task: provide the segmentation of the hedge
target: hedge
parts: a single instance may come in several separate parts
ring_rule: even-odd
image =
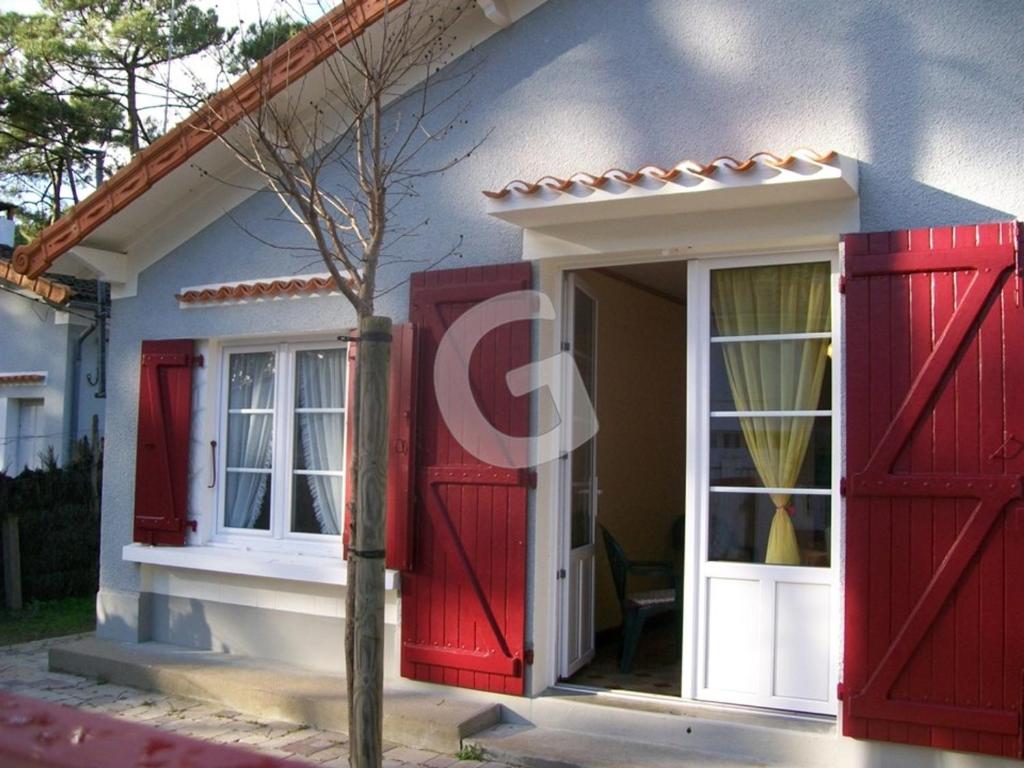
[[[25,602],[96,594],[98,583],[100,523],[98,486],[94,493],[93,478],[99,476],[99,466],[93,469],[93,452],[86,440],[77,446],[73,459],[61,468],[50,455],[40,470],[26,470],[13,479],[0,474],[0,511],[3,515],[14,514],[19,518],[23,598]],[[2,594],[2,569],[0,569],[0,594]]]

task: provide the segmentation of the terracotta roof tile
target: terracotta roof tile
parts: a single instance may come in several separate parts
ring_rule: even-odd
[[[41,374],[0,374],[0,386],[7,386],[33,384],[41,384],[45,382],[45,375]]]
[[[144,149],[89,196],[44,230],[30,243],[16,249],[12,263],[18,272],[38,278],[54,261],[72,248],[111,217],[123,210],[171,172],[181,166],[257,106],[307,74],[337,51],[338,47],[359,35],[381,17],[387,8],[400,5],[407,0],[351,0],[338,5],[265,58],[255,69],[213,97],[209,103]]]
[[[51,303],[61,305],[67,303],[74,295],[74,291],[69,287],[42,277],[33,279],[17,272],[13,268],[12,264],[8,261],[0,259],[0,281],[5,282],[17,288],[31,292]]]
[[[646,165],[632,171],[613,168],[599,174],[579,172],[564,178],[548,175],[531,182],[517,179],[506,183],[502,189],[482,192],[486,196],[494,200],[501,200],[514,193],[521,195],[531,195],[544,190],[567,192],[576,185],[592,189],[601,188],[612,180],[633,186],[646,179],[668,184],[685,173],[690,175],[707,179],[722,171],[745,173],[760,165],[776,168],[785,168],[800,159],[806,160],[822,165],[831,163],[838,154],[834,151],[821,153],[805,148],[800,148],[783,157],[767,151],[758,152],[741,161],[730,156],[720,156],[704,164],[686,160],[671,168],[664,168],[654,165]]]
[[[268,299],[330,292],[336,289],[336,284],[332,276],[319,276],[310,278],[293,278],[230,284],[186,290],[175,296],[180,303],[189,304],[235,301],[250,299]]]

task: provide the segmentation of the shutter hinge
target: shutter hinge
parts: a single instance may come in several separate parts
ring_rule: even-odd
[[[184,527],[191,530],[194,534],[198,532],[198,524],[197,520],[193,519],[189,519],[184,522]]]
[[[528,666],[532,666],[534,663],[534,648],[528,648],[524,650],[524,663]]]
[[[839,492],[841,497],[846,498],[848,491],[848,483],[847,479],[844,475],[840,480],[839,487]]]
[[[566,341],[563,341],[561,345],[561,349],[562,351],[567,352],[571,351],[571,346],[570,342]]]
[[[204,367],[204,356],[200,354],[191,356],[190,365],[193,367],[197,367],[201,368]]]
[[[843,682],[839,682],[837,685],[837,698],[839,701],[843,701],[845,696],[845,687]]]
[[[846,294],[847,290],[847,276],[845,272],[839,276],[838,290],[840,294]]]
[[[537,485],[538,477],[536,470],[531,470],[526,473],[526,486],[532,489],[536,489]]]

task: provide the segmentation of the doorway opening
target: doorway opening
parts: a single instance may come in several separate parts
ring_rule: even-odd
[[[596,436],[566,457],[563,525],[568,554],[563,585],[563,682],[583,687],[680,697],[681,681],[686,452],[687,264],[682,261],[579,270],[568,273],[565,288],[565,340],[596,409],[599,428]]]

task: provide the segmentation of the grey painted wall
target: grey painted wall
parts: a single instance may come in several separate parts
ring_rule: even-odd
[[[54,448],[59,460],[63,459],[73,437],[90,434],[92,414],[99,415],[101,435],[105,401],[94,398],[96,388],[86,377],[95,375],[98,348],[96,334],[88,338],[82,346],[82,361],[78,378],[79,403],[77,427],[72,429],[70,400],[75,383],[73,379],[75,341],[88,326],[89,320],[72,318],[70,322],[56,323],[57,315],[66,315],[32,299],[0,290],[0,374],[19,372],[47,372],[45,385],[0,386],[0,399],[42,398],[44,402],[43,423],[38,433],[45,438],[44,442]],[[0,435],[4,450],[0,450],[0,470],[6,462],[4,456],[13,451],[7,442],[17,428],[10,423],[6,428],[7,435]]]
[[[493,134],[471,158],[440,177],[425,181],[400,215],[409,224],[430,217],[429,227],[394,253],[431,261],[462,239],[461,255],[444,266],[518,260],[521,236],[518,229],[485,216],[481,191],[514,178],[674,163],[687,157],[705,161],[726,152],[741,157],[763,148],[783,153],[799,146],[838,150],[860,160],[862,224],[868,230],[965,223],[1024,216],[1024,133],[1019,129],[1024,112],[1024,46],[1013,22],[1021,9],[1018,0],[902,2],[795,1],[551,0],[534,13],[493,37],[469,57],[481,67],[465,96],[472,105],[467,123],[436,156],[439,163],[467,148],[490,128]],[[138,590],[137,566],[121,561],[121,548],[131,537],[139,344],[144,338],[203,337],[334,329],[351,325],[353,314],[341,299],[300,300],[181,311],[173,295],[184,286],[295,273],[311,259],[260,244],[229,218],[220,219],[140,275],[138,297],[115,301],[110,368],[101,583],[105,589]],[[232,217],[249,229],[280,244],[302,242],[296,229],[280,222],[280,205],[263,193],[240,205]],[[407,317],[404,287],[381,299],[377,310],[401,321]],[[384,286],[400,282],[411,267],[406,265],[383,272]]]

